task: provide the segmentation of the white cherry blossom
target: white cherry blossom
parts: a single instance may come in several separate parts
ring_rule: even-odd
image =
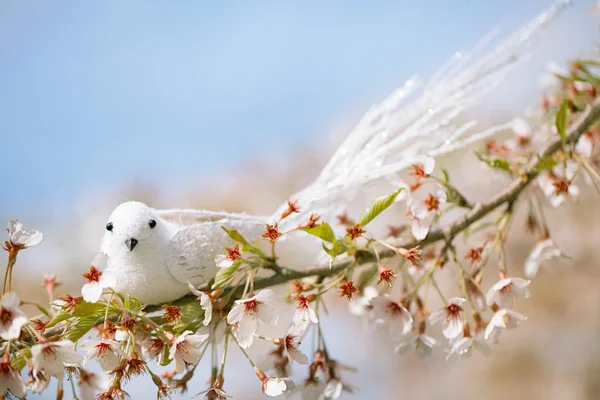
[[[489,307],[495,304],[502,308],[512,308],[514,297],[518,297],[526,299],[530,297],[531,294],[527,287],[531,282],[520,278],[508,277],[503,279],[502,279],[495,283],[486,294],[486,302]]]
[[[80,370],[79,379],[79,400],[95,400],[100,393],[104,392],[108,388],[109,380],[107,376],[103,374],[98,373],[94,373],[84,370]]]
[[[507,329],[513,329],[517,327],[528,318],[526,316],[510,309],[503,308],[496,311],[492,318],[485,329],[484,338],[489,341],[496,343],[502,330]]]
[[[19,338],[21,329],[28,321],[27,316],[18,308],[20,304],[20,300],[16,293],[11,292],[0,298],[0,337],[5,340],[11,340]]]
[[[575,147],[575,151],[581,156],[588,158],[592,156],[594,144],[594,139],[593,135],[589,133],[586,133],[579,137]]]
[[[0,363],[0,397],[9,399],[8,393],[12,394],[15,397],[20,399],[25,398],[26,392],[25,384],[20,374],[11,367],[10,361],[7,352]]]
[[[578,187],[572,182],[579,168],[579,164],[572,160],[567,160],[566,163],[558,163],[552,170],[540,174],[537,178],[536,182],[550,202],[553,207],[557,207],[564,203],[567,197],[576,198],[580,192]]]
[[[286,350],[288,358],[290,362],[295,361],[300,364],[308,364],[308,357],[299,350],[299,347],[306,332],[310,324],[309,319],[300,319],[298,320],[293,320],[286,333],[284,340],[284,346]]]
[[[17,220],[10,220],[7,228],[9,239],[2,244],[7,249],[13,248],[17,250],[21,250],[39,244],[43,238],[43,234],[37,230],[27,230],[23,229],[23,224]]]
[[[448,300],[448,305],[438,310],[430,315],[429,320],[432,325],[442,322],[443,330],[443,335],[448,339],[452,339],[458,337],[463,331],[463,320],[461,314],[463,310],[462,306],[467,301],[463,298],[455,297]]]
[[[228,314],[227,321],[232,327],[232,332],[235,336],[239,344],[243,348],[247,348],[251,346],[260,321],[267,324],[276,325],[278,318],[272,305],[274,295],[272,290],[266,289],[257,293],[256,295],[244,300],[236,300],[235,305]]]
[[[104,289],[111,287],[116,285],[116,275],[111,271],[106,269],[108,258],[105,254],[97,254],[92,261],[89,272],[83,275],[87,282],[82,286],[81,293],[85,301],[93,303],[97,302],[102,295]]]
[[[281,395],[285,392],[291,391],[291,385],[289,388],[290,379],[284,379],[275,377],[271,377],[263,381],[263,391],[267,396],[272,397],[276,397]]]
[[[398,339],[412,330],[413,324],[413,316],[402,304],[391,299],[388,295],[373,298],[371,301],[373,317],[380,321],[384,324],[389,327],[390,334],[393,338]]]
[[[186,365],[196,365],[200,360],[202,355],[201,352],[201,345],[208,339],[209,335],[207,334],[194,334],[190,331],[186,331],[176,338],[170,349],[169,355],[169,359],[175,360],[175,366],[177,373],[183,373],[186,369]]]
[[[395,352],[400,355],[406,354],[410,349],[415,349],[417,353],[420,357],[425,357],[430,356],[434,348],[438,346],[438,342],[433,337],[423,334],[412,333],[405,336],[401,339],[399,343],[396,347]]]
[[[440,211],[440,207],[447,202],[447,196],[445,191],[442,187],[438,185],[433,193],[429,193],[425,199],[420,201],[411,201],[409,205],[409,209],[412,220],[411,223],[411,231],[413,235],[417,240],[421,240],[425,238],[435,217]]]
[[[43,371],[49,376],[54,376],[61,380],[64,375],[64,368],[67,366],[75,366],[83,360],[83,356],[76,352],[73,348],[73,342],[64,339],[63,341],[42,343],[32,346],[31,351],[32,355],[31,360],[34,367],[34,376],[39,371]]]
[[[194,295],[198,296],[198,300],[202,309],[203,309],[204,313],[203,325],[207,327],[210,323],[212,318],[212,314],[213,306],[211,297],[208,294],[197,289],[190,283],[188,281],[188,286],[190,290]]]
[[[125,354],[121,348],[119,342],[111,340],[103,340],[99,341],[86,341],[80,346],[87,351],[84,361],[84,366],[91,358],[96,358],[102,369],[105,373],[109,373],[119,366],[121,357],[125,357]]]
[[[548,238],[543,240],[537,244],[529,255],[525,263],[524,268],[525,275],[530,278],[534,277],[538,272],[540,267],[544,261],[547,261],[553,258],[564,256],[561,250],[557,247],[552,239]]]
[[[487,343],[484,339],[479,337],[475,338],[468,336],[464,336],[455,339],[451,341],[451,347],[447,356],[446,359],[448,359],[453,355],[459,355],[468,358],[472,355],[474,349],[478,351],[482,354],[486,356],[491,355],[491,349]]]

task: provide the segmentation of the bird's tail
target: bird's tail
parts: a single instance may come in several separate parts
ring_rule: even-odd
[[[522,27],[495,46],[490,45],[494,34],[488,35],[469,53],[457,53],[426,82],[414,76],[382,102],[369,110],[335,152],[316,180],[307,187],[292,197],[301,210],[285,220],[286,224],[296,224],[304,222],[311,213],[329,217],[340,204],[347,204],[354,194],[375,182],[383,179],[397,185],[402,184],[397,174],[427,157],[435,157],[455,151],[510,127],[509,122],[484,129],[477,128],[477,121],[464,117],[464,111],[476,103],[488,92],[499,84],[516,63],[527,56],[532,44],[553,19],[569,4],[570,0],[558,0]],[[288,205],[284,204],[273,215],[274,221],[287,209]]]

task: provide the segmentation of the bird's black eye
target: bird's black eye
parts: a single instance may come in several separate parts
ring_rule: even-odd
[[[107,222],[106,228],[108,231],[112,231],[113,229],[113,225],[110,221],[108,224]]]
[[[153,229],[156,225],[156,221],[154,220],[150,220],[149,223],[150,228]]]

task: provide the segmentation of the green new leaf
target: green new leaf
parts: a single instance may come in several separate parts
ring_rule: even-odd
[[[361,227],[365,226],[387,208],[395,201],[398,195],[403,189],[401,188],[389,195],[380,197],[374,200],[372,204],[366,209],[362,212],[359,218],[358,223]]]
[[[137,299],[127,295],[123,298],[123,305],[125,309],[126,310],[130,313],[135,315],[139,315],[143,313],[142,312],[145,306],[140,303]]]
[[[549,156],[542,158],[538,155],[538,164],[537,171],[540,172],[538,171],[550,170],[556,166],[558,162],[559,161],[554,158],[555,157]]]
[[[63,338],[66,340],[70,340],[76,342],[88,333],[104,315],[92,314],[86,316],[80,317],[77,321],[77,323],[72,325],[66,332]]]
[[[449,182],[450,181],[448,172],[445,169],[441,169],[441,173],[442,175],[441,180],[446,186]]]
[[[229,235],[229,237],[241,245],[243,251],[251,252],[258,255],[263,258],[268,258],[260,249],[255,246],[251,245],[237,230],[230,230],[223,226],[220,227]]]
[[[333,258],[337,257],[337,256],[342,254],[347,251],[347,248],[345,244],[342,240],[339,240],[334,242],[331,248],[328,248],[323,242],[322,246],[325,252]]]
[[[324,222],[313,228],[304,228],[303,230],[308,233],[328,242],[333,243],[336,241],[335,235],[330,225]]]
[[[231,277],[237,270],[241,264],[241,262],[237,261],[229,267],[225,268],[220,268],[217,272],[212,288],[213,290],[222,287]]]
[[[564,99],[560,108],[556,116],[556,127],[559,134],[562,140],[563,144],[566,144],[566,129],[567,123],[568,103],[566,99]]]
[[[27,359],[31,359],[31,352],[29,348],[25,348],[13,354],[10,361],[11,366],[14,371],[21,371],[27,364]]]
[[[62,322],[72,317],[72,314],[64,312],[60,312],[60,313],[53,317],[50,322],[46,325],[46,328],[50,328],[61,322]]]
[[[483,162],[493,168],[504,170],[508,172],[512,172],[508,161],[502,158],[484,155],[478,152],[475,152],[477,157]]]
[[[191,330],[195,332],[199,326],[199,323],[195,324],[193,323],[201,317],[203,317],[204,313],[200,305],[197,301],[193,301],[185,304],[179,307],[182,316],[177,322],[173,329],[174,333],[180,334],[187,330]]]

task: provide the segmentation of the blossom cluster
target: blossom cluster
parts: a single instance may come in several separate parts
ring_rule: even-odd
[[[414,350],[420,357],[442,352],[448,357],[469,357],[476,351],[488,356],[504,331],[517,328],[528,318],[518,310],[519,303],[532,296],[532,279],[553,259],[566,257],[552,238],[543,207],[560,207],[577,198],[581,184],[600,188],[598,169],[600,128],[595,121],[578,133],[579,118],[596,98],[599,80],[594,72],[597,61],[578,60],[566,71],[553,70],[551,76],[544,78],[545,91],[539,104],[525,117],[513,120],[506,139],[489,141],[476,153],[483,166],[499,179],[531,185],[508,196],[484,213],[476,214],[484,207],[472,204],[433,158],[426,156],[412,166],[405,181],[390,194],[376,199],[356,218],[343,211],[334,222],[314,213],[293,229],[281,230],[282,222],[301,210],[293,199],[278,219],[267,223],[261,238],[256,243],[225,227],[232,243],[213,260],[219,271],[209,285],[199,288],[189,283],[190,296],[171,304],[145,305],[127,294],[112,291],[116,279],[106,268],[106,255],[97,255],[83,274],[81,295],[57,294],[60,283],[54,275],[45,276],[42,283],[49,297],[49,306],[36,305],[37,315],[29,316],[23,311],[26,304],[12,288],[12,272],[19,253],[41,242],[42,233],[25,229],[19,221],[8,222],[8,239],[1,244],[8,254],[3,294],[0,300],[0,396],[26,397],[26,392],[44,393],[52,379],[57,381],[58,398],[63,395],[65,377],[79,383],[71,388],[76,399],[128,399],[126,384],[138,375],[150,375],[159,398],[167,398],[175,391],[185,392],[198,366],[210,349],[211,374],[205,391],[200,393],[206,399],[227,399],[225,380],[229,348],[233,345],[252,366],[257,377],[256,388],[271,397],[300,393],[304,400],[333,399],[358,391],[342,375],[354,370],[329,351],[322,323],[328,301],[347,302],[351,313],[364,319],[368,326],[388,330],[398,355]],[[278,264],[277,246],[284,238],[292,241],[299,235],[309,235],[319,241],[330,263],[307,272],[287,269]],[[511,226],[520,221],[538,241],[521,267],[507,264],[505,244]],[[247,351],[258,342],[265,342],[272,348],[259,363]],[[440,284],[449,268],[459,273],[452,290],[444,292]],[[387,235],[377,235],[374,221],[391,221]],[[449,210],[478,217],[467,224],[449,214]],[[305,379],[294,382],[291,378],[291,368],[305,368]],[[266,337],[261,334],[268,327],[280,327],[280,336]],[[403,218],[389,217],[388,207],[403,211]],[[519,221],[515,208],[527,207],[526,219]],[[302,344],[309,335],[314,343],[311,353]],[[96,362],[101,373],[90,372],[88,364]],[[288,283],[280,292],[271,286]],[[546,152],[547,144],[559,144]],[[291,312],[281,312],[285,305]]]

